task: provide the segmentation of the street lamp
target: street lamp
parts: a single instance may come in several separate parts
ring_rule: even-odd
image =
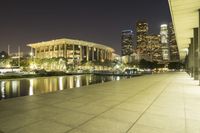
[[[35,69],[36,67],[35,61],[34,54],[31,49],[31,52],[29,54],[31,58],[31,61],[34,63],[31,63],[30,67],[31,69]]]

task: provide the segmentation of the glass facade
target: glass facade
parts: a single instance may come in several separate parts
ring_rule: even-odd
[[[122,51],[122,56],[125,56],[133,54],[133,31],[131,30],[126,30],[122,31],[121,40],[121,44],[122,50],[121,53]]]

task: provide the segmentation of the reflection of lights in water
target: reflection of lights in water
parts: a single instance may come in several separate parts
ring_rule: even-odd
[[[29,94],[30,96],[34,94],[33,89],[33,79],[31,79],[29,80],[30,84],[29,89]]]
[[[5,81],[2,81],[1,84],[1,90],[2,96],[0,97],[5,98]]]
[[[89,76],[86,76],[86,85],[89,85]]]
[[[13,81],[11,82],[12,86],[12,89],[13,93],[17,93],[18,86],[17,85],[17,81]]]
[[[81,81],[80,76],[76,76],[76,87],[80,87],[81,86],[80,83]]]
[[[120,78],[118,75],[116,78],[117,81],[121,79]]]
[[[63,77],[59,77],[59,90],[63,90]]]
[[[75,77],[71,76],[69,78],[69,87],[72,88],[73,88],[74,84],[74,78]]]
[[[105,81],[104,77],[102,77],[102,81],[100,82],[104,83]]]
[[[93,82],[92,81],[92,76],[90,76],[89,79],[89,83]]]

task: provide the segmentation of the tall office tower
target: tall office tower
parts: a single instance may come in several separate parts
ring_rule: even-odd
[[[155,61],[159,63],[162,63],[162,48],[160,35],[148,35],[147,38],[147,44],[148,42],[147,49],[148,53],[149,61],[153,61],[151,62]]]
[[[170,23],[169,26],[169,43],[170,57],[170,61],[172,62],[176,62],[180,60],[179,55],[179,54],[176,38],[174,28],[172,23]]]
[[[131,30],[124,30],[123,32],[122,30],[121,41],[121,45],[122,49],[121,52],[122,56],[124,56],[131,55],[133,52],[133,31]]]
[[[148,61],[147,56],[148,58],[147,49],[147,41],[148,27],[148,23],[145,21],[138,21],[136,24],[136,51],[139,56],[140,59],[147,59]]]
[[[164,62],[168,62],[170,59],[169,53],[169,49],[168,34],[168,28],[167,24],[162,24],[160,28],[161,28],[160,31],[161,42],[162,46],[162,50],[163,60]]]

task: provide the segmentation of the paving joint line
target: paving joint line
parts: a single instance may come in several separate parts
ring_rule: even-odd
[[[158,95],[152,102],[142,113],[137,119],[129,128],[125,133],[128,133],[132,128],[139,120],[146,112],[154,103],[161,95],[167,88],[168,84],[172,82],[171,80],[169,81],[168,82],[163,89]],[[171,79],[171,78],[170,77],[170,79]]]
[[[154,82],[150,84],[150,85],[139,91],[135,94],[120,102],[120,103],[113,106],[109,108],[105,111],[104,111],[97,115],[88,120],[83,123],[82,123],[79,125],[65,132],[66,133],[68,133],[78,128],[78,127],[82,127],[80,126],[84,125],[90,121],[96,118],[105,113],[109,111],[117,106],[118,106],[131,98],[136,96],[140,93],[141,93],[146,90],[150,89],[151,87],[155,85],[155,80]],[[161,79],[158,81],[156,82],[160,82],[161,80],[161,83],[163,79]]]

